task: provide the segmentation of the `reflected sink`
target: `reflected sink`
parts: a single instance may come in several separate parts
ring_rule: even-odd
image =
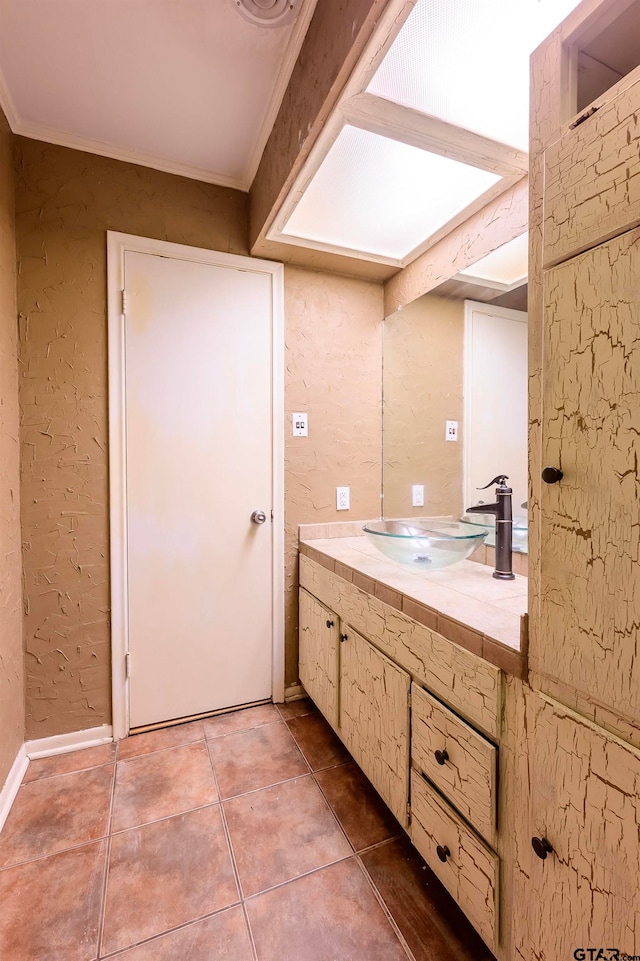
[[[485,539],[487,531],[486,527],[429,517],[378,521],[367,523],[363,528],[369,539],[385,557],[414,570],[430,571],[451,565],[467,558]]]
[[[476,527],[479,525],[483,526],[487,531],[487,538],[485,542],[487,546],[495,546],[495,515],[491,514],[475,514],[465,514],[460,518],[460,522],[466,526],[471,526]],[[514,517],[512,529],[512,551],[519,553],[528,553],[528,519],[525,517]]]

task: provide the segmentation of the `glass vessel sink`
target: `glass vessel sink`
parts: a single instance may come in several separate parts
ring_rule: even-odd
[[[413,518],[407,519],[377,521],[366,524],[363,528],[369,539],[383,554],[392,560],[414,570],[428,571],[445,567],[465,559],[482,543],[487,535],[487,529],[481,526],[436,518]]]
[[[491,514],[475,514],[465,514],[460,519],[462,524],[476,527],[479,525],[485,527],[487,531],[487,538],[485,542],[486,546],[495,546],[495,515]],[[528,553],[528,519],[525,517],[514,517],[512,529],[512,551],[519,553]]]

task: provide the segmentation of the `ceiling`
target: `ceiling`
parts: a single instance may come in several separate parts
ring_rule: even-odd
[[[579,2],[568,0],[415,0],[395,19],[393,36],[377,38],[370,57],[365,56],[351,77],[337,107],[268,233],[269,239],[403,268],[466,220],[528,174],[529,58],[532,51]]]
[[[292,21],[280,26],[259,26],[239,16],[235,0],[0,0],[0,101],[15,133],[243,190],[250,188],[317,0],[289,0],[298,8]]]
[[[266,235],[268,240],[401,269],[477,211],[522,179],[528,173],[528,59],[531,51],[579,0],[440,0],[389,0],[392,28],[382,16],[369,53],[365,51]],[[243,190],[250,188],[317,2],[323,0],[0,0],[0,100],[13,130],[19,134]],[[290,7],[292,11],[283,25],[258,26],[238,13],[241,2],[259,8]],[[502,282],[503,293],[516,284]]]

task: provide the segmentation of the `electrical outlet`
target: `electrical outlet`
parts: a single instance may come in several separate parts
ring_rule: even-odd
[[[347,485],[346,487],[336,487],[336,510],[350,510],[350,489]]]
[[[447,420],[446,425],[445,440],[451,442],[458,442],[458,422],[453,420]]]
[[[308,436],[308,415],[306,412],[292,413],[292,436]]]
[[[424,485],[412,485],[412,507],[424,507]]]

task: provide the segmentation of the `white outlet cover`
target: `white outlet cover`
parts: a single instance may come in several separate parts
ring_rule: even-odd
[[[451,442],[458,442],[458,422],[453,420],[447,420],[446,425],[445,440]]]
[[[336,487],[336,510],[350,510],[350,489],[347,485],[346,487]]]
[[[424,507],[424,485],[412,485],[412,507]]]

